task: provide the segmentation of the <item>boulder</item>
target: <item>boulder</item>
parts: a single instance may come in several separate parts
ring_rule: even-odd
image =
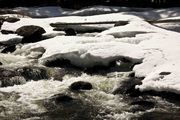
[[[17,29],[15,33],[19,35],[24,37],[22,41],[22,43],[29,43],[36,42],[41,40],[42,36],[43,33],[47,33],[46,32],[42,27],[33,25],[26,25],[28,26],[23,26]]]
[[[82,90],[91,90],[93,88],[91,83],[82,81],[79,81],[75,82],[70,85],[70,89],[73,90],[77,90],[75,91]]]

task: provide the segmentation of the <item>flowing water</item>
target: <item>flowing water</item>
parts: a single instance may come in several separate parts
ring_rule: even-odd
[[[83,119],[92,120],[119,120],[140,119],[144,113],[149,113],[153,114],[160,112],[165,113],[169,113],[170,115],[174,115],[179,118],[180,109],[178,105],[172,102],[167,101],[167,100],[157,96],[146,96],[146,100],[154,102],[153,107],[144,107],[142,111],[140,106],[135,104],[131,104],[134,99],[141,99],[142,96],[136,98],[130,97],[126,95],[121,94],[113,95],[112,93],[114,89],[116,89],[121,82],[127,79],[129,72],[113,72],[106,75],[89,75],[83,72],[80,76],[76,76],[69,74],[65,75],[62,81],[57,81],[53,79],[46,79],[38,81],[30,81],[23,85],[17,85],[10,87],[0,88],[0,120],[22,120],[20,119],[29,120],[85,120]],[[86,81],[91,83],[94,88],[91,90],[73,91],[69,89],[69,86],[76,81]],[[58,96],[62,96],[63,95],[68,96],[72,98],[72,100],[67,99],[66,101],[57,101]],[[144,118],[146,119],[148,118],[143,116]]]

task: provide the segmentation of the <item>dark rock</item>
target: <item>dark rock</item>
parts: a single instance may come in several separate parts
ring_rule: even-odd
[[[29,80],[35,80],[48,79],[53,77],[56,81],[57,80],[61,81],[63,77],[65,74],[65,73],[64,69],[56,68],[48,68],[44,67],[30,66],[24,66],[26,67],[17,68],[16,71],[28,81]]]
[[[23,78],[25,77],[19,76],[18,72],[15,71],[10,69],[0,68],[0,87],[3,87],[12,86],[16,84],[16,85],[23,84],[27,81]]]
[[[135,77],[135,72],[132,72],[127,76],[131,77]]]
[[[91,83],[82,81],[77,81],[79,82],[75,82],[71,84],[70,89],[73,90],[91,90],[92,88],[92,87]]]
[[[75,30],[71,28],[67,28],[64,30],[66,34],[66,36],[75,36],[76,34]]]
[[[42,35],[42,34],[46,32],[43,28],[38,26],[33,25],[29,25],[27,26],[23,26],[17,29],[16,32],[18,35],[26,37],[26,36],[30,36],[36,34]]]
[[[20,19],[15,17],[8,17],[4,19],[6,20],[5,21],[12,23],[14,23],[18,21],[20,21]]]
[[[163,72],[159,73],[159,75],[168,75],[172,73],[170,72]]]
[[[2,61],[1,63],[0,61],[0,65],[3,65]]]
[[[1,33],[4,34],[14,34],[14,31],[8,30],[1,30]]]
[[[25,84],[26,82],[25,78],[21,76],[15,76],[13,77],[5,77],[0,80],[0,83],[1,81],[0,87],[6,87],[10,86],[17,85]]]
[[[13,70],[4,68],[0,68],[0,78],[6,77],[10,77],[19,76],[18,72]]]
[[[31,25],[27,26],[24,26],[17,29],[15,33],[19,35],[25,37],[22,39],[22,43],[28,43],[40,41],[42,37],[42,34],[46,32],[42,27]]]
[[[53,99],[55,102],[55,103],[59,104],[58,103],[64,102],[68,102],[73,100],[73,98],[67,95],[63,94],[58,94],[53,96],[49,99]]]
[[[10,52],[11,53],[15,51],[16,49],[16,45],[10,45],[12,46],[8,46],[4,48],[1,52],[2,53],[9,53]]]
[[[34,80],[47,79],[50,77],[48,76],[46,68],[42,67],[29,66],[25,66],[27,67],[17,68],[16,70],[19,74],[28,80]]]
[[[111,93],[116,94],[127,94],[131,96],[139,96],[140,95],[140,91],[134,87],[137,85],[143,84],[142,83],[140,79],[132,78],[133,79],[128,79],[120,82],[119,86]]]
[[[130,22],[126,21],[118,21],[120,22],[116,22],[114,26],[116,27],[117,26],[123,26],[128,24]]]

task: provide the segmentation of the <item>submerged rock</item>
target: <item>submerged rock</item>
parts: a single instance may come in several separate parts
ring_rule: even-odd
[[[75,82],[70,85],[70,89],[73,90],[78,90],[76,91],[81,90],[91,90],[93,88],[91,83],[82,81],[77,81],[79,82]]]
[[[33,25],[26,25],[28,26],[23,26],[17,29],[15,33],[19,35],[24,37],[22,41],[22,43],[27,43],[36,42],[41,40],[42,36],[43,33],[47,33],[46,32],[42,27]]]

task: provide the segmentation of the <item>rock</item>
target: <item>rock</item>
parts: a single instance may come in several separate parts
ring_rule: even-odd
[[[23,78],[25,77],[19,76],[18,72],[17,72],[13,70],[4,68],[0,68],[0,83],[1,83],[0,87],[3,87],[12,86],[16,84],[16,85],[23,84],[27,81]]]
[[[47,72],[48,76],[54,78],[52,79],[62,81],[63,76],[66,74],[66,73],[64,69],[56,68],[47,68]]]
[[[163,72],[159,73],[159,75],[168,75],[172,73],[170,72]]]
[[[120,22],[116,22],[114,26],[116,27],[117,26],[123,26],[128,24],[130,22],[126,21],[118,21]]]
[[[15,51],[16,49],[16,45],[10,45],[12,46],[8,46],[4,48],[1,52],[2,53],[9,53],[10,52],[11,53]]]
[[[81,90],[91,90],[92,88],[92,87],[91,83],[82,81],[77,81],[79,82],[75,82],[70,85],[70,89],[73,90],[78,90],[76,91]]]
[[[26,67],[17,68],[16,71],[27,80],[35,80],[48,79],[49,77],[47,73],[47,72],[46,68],[42,67],[28,66],[24,66]]]
[[[10,86],[17,85],[25,84],[26,82],[25,78],[21,76],[16,76],[12,77],[4,77],[4,78],[0,80],[1,82],[1,86],[0,87],[6,87]]]
[[[12,23],[14,23],[18,21],[20,21],[20,19],[15,17],[8,17],[4,19],[6,20],[5,21]]]
[[[131,74],[130,72],[128,76],[131,77],[135,77],[135,72],[131,72]]]
[[[139,96],[140,92],[138,89],[135,89],[136,84],[137,85],[143,84],[142,83],[140,79],[132,78],[130,79],[128,79],[120,82],[118,87],[114,89],[112,93],[115,94],[127,94],[131,96]]]
[[[71,28],[67,28],[64,30],[66,34],[66,36],[75,36],[76,34],[75,30]]]
[[[22,43],[28,43],[40,41],[42,37],[42,34],[46,32],[42,27],[31,25],[27,25],[29,26],[24,26],[17,29],[15,33],[19,35],[24,37],[22,41]]]
[[[53,77],[56,81],[57,80],[61,81],[63,77],[65,74],[65,73],[64,69],[56,68],[39,67],[37,66],[24,66],[26,67],[17,68],[16,71],[28,81],[29,80],[38,80],[45,79],[49,79]]]
[[[14,31],[8,30],[1,30],[1,33],[4,34],[14,34]]]
[[[2,61],[1,63],[0,61],[0,65],[3,65]]]
[[[68,102],[73,100],[73,98],[67,95],[63,94],[58,94],[53,96],[49,99],[53,99],[55,102],[55,103],[59,104],[58,103],[64,102]]]
[[[0,78],[7,77],[12,77],[20,75],[17,73],[19,72],[6,68],[8,69],[4,68],[0,68]]]

